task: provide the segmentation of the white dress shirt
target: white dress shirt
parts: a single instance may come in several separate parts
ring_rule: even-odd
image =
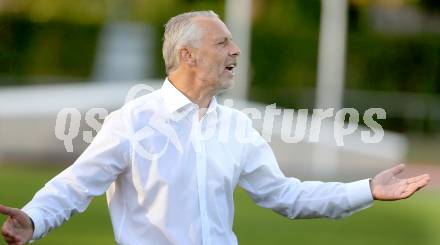
[[[117,244],[150,244],[154,245],[171,244],[238,244],[233,229],[234,208],[233,193],[238,183],[258,205],[268,208],[291,219],[320,217],[341,218],[371,205],[373,199],[371,193],[368,179],[349,183],[325,183],[313,181],[302,182],[295,178],[286,178],[279,168],[271,148],[252,126],[251,120],[240,111],[218,104],[213,97],[205,115],[199,121],[197,105],[193,103],[166,79],[162,88],[132,101],[109,115],[94,140],[75,163],[47,183],[22,210],[31,217],[35,224],[33,239],[38,239],[67,220],[74,214],[85,210],[93,197],[106,193],[115,237]]]

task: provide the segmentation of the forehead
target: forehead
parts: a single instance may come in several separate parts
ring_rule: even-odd
[[[216,39],[223,38],[228,37],[226,38],[231,38],[232,35],[227,27],[220,19],[212,17],[199,16],[194,18],[194,22],[201,28],[204,34],[203,37],[205,38]]]

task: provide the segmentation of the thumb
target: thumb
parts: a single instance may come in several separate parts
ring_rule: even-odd
[[[400,164],[390,169],[390,171],[394,174],[392,175],[396,175],[402,172],[403,172],[404,168],[405,170],[405,166],[404,164]]]
[[[5,206],[0,204],[0,213],[12,217],[10,218],[14,219],[20,223],[20,224],[34,228],[32,219],[25,213],[19,209],[7,207]]]
[[[19,212],[19,211],[13,208],[8,207],[0,204],[0,213],[4,215],[13,216],[17,215]]]

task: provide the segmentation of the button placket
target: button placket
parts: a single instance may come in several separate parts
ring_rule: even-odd
[[[192,122],[193,124],[193,133],[192,137],[194,149],[196,155],[197,181],[199,201],[202,234],[202,243],[205,245],[210,244],[209,233],[209,223],[207,211],[207,199],[206,184],[207,186],[206,172],[207,168],[206,164],[206,152],[205,145],[201,138],[203,119],[198,121],[198,112],[197,110]]]

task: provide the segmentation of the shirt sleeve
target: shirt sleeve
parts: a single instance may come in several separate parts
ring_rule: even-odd
[[[22,210],[33,220],[35,227],[32,239],[34,240],[39,239],[46,235],[50,230],[59,226],[69,219],[72,215],[78,212],[83,212],[87,207],[93,197],[103,194],[114,180],[123,172],[129,162],[130,156],[129,142],[126,138],[125,125],[119,111],[115,111],[107,117],[101,129],[87,149],[83,153],[72,165],[48,182]]]
[[[345,217],[355,212],[368,207],[372,204],[373,200],[368,179],[348,183],[309,181],[302,182],[298,179],[285,177],[279,168],[272,150],[265,140],[260,136],[256,130],[252,128],[254,137],[253,143],[248,144],[244,157],[242,171],[239,180],[239,184],[259,206],[271,209],[278,213],[291,219],[298,218],[313,218],[324,217],[337,219]]]

